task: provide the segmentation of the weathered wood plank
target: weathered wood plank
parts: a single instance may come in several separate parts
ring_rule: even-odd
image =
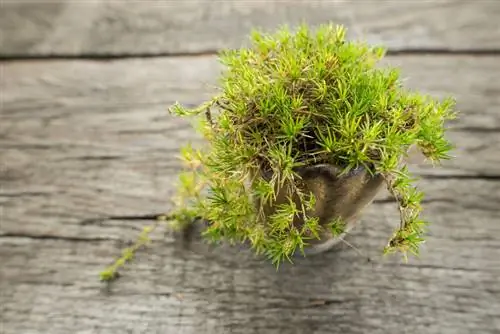
[[[192,132],[185,122],[173,119],[167,115],[166,108],[177,100],[187,104],[196,105],[209,97],[218,74],[221,68],[214,57],[140,59],[109,62],[77,61],[25,62],[10,62],[4,64],[2,127],[4,136],[0,145],[10,150],[11,154],[26,154],[28,149],[44,154],[47,149],[59,156],[83,159],[89,155],[111,159],[126,156],[132,159],[142,159],[144,150],[158,157],[167,157],[172,149],[179,147],[181,141],[192,137]],[[446,163],[444,170],[429,170],[449,174],[499,175],[498,165],[500,159],[496,153],[500,144],[500,88],[496,79],[500,64],[497,57],[413,57],[388,57],[386,63],[401,67],[408,87],[425,91],[439,97],[450,94],[456,97],[461,114],[459,119],[453,123],[449,136],[457,145],[456,153],[457,159]],[[168,138],[180,139],[175,141]]]
[[[361,37],[371,42],[384,43],[394,50],[422,49],[455,50],[471,50],[478,49],[495,50],[500,48],[500,26],[497,19],[500,15],[500,3],[494,0],[470,1],[448,0],[438,1],[326,1],[280,1],[222,1],[202,0],[153,2],[149,1],[110,1],[102,0],[89,2],[56,0],[48,2],[28,1],[4,1],[0,13],[0,28],[3,34],[0,56],[47,55],[98,55],[200,53],[241,46],[251,28],[258,27],[273,29],[282,24],[296,25],[303,21],[313,25],[331,22],[347,25],[352,37]]]
[[[96,275],[124,245],[113,241],[40,240],[27,237],[0,237],[0,256],[3,294],[0,298],[3,307],[4,333],[66,333],[70,331],[100,333],[231,333],[303,333],[309,331],[316,333],[434,333],[444,334],[497,333],[500,328],[500,288],[498,284],[500,249],[499,215],[496,210],[461,209],[460,205],[436,202],[429,204],[437,219],[420,260],[414,259],[405,265],[396,257],[381,258],[380,249],[392,227],[386,221],[396,219],[397,211],[380,205],[369,208],[363,223],[348,239],[363,255],[344,245],[336,251],[313,257],[296,259],[295,266],[284,264],[277,273],[269,263],[253,257],[250,252],[223,246],[212,248],[196,240],[189,245],[171,237],[156,240],[150,249],[140,252],[136,260],[123,272],[124,276],[108,291],[97,282]],[[135,238],[135,232],[129,229],[122,238]],[[39,224],[52,224],[47,220]],[[126,227],[130,222],[120,222]]]
[[[0,193],[0,202],[3,212],[0,233],[17,235],[26,234],[37,236],[97,239],[102,238],[116,238],[124,233],[123,227],[112,222],[103,230],[99,220],[104,217],[136,216],[152,214],[168,213],[171,208],[170,199],[173,195],[175,178],[181,167],[171,168],[161,163],[157,164],[149,170],[144,169],[135,175],[129,171],[135,167],[125,160],[103,166],[96,164],[83,164],[79,167],[71,167],[64,163],[51,173],[43,167],[33,172],[47,175],[46,179],[39,178],[23,183],[19,182],[13,183],[5,182],[6,186]],[[426,211],[426,217],[432,221],[441,219],[446,212],[471,210],[474,214],[478,211],[486,211],[480,218],[490,221],[500,221],[500,217],[489,212],[495,211],[500,201],[500,182],[491,180],[423,178],[419,182],[420,188],[426,192],[426,203],[446,203],[452,205],[451,209],[429,207]],[[376,206],[383,205],[393,199],[384,191],[377,198]],[[166,176],[158,176],[159,171],[165,171]],[[398,219],[394,219],[392,223],[397,224]],[[393,209],[398,208],[393,203]]]
[[[184,103],[197,104],[212,91],[206,85],[213,83],[220,68],[213,57],[191,59],[187,58],[118,61],[109,63],[73,61],[7,63],[4,67],[4,97],[2,115],[1,162],[2,200],[7,207],[4,214],[15,231],[38,230],[42,233],[49,233],[55,226],[39,225],[39,220],[55,215],[59,215],[59,224],[76,224],[85,219],[113,215],[129,215],[167,210],[179,165],[176,158],[179,147],[189,140],[197,139],[186,122],[168,116],[164,109],[178,99]],[[446,163],[444,170],[415,166],[420,174],[471,175],[499,176],[500,137],[498,132],[500,121],[498,88],[487,79],[498,65],[494,57],[476,63],[474,57],[443,58],[438,57],[390,57],[394,64],[401,65],[411,79],[407,84],[438,95],[449,93],[456,95],[462,110],[462,115],[450,137],[457,143],[457,159]],[[73,236],[81,233],[79,224],[64,229]]]
[[[160,212],[168,209],[179,164],[176,158],[180,146],[189,140],[197,140],[190,126],[185,121],[169,117],[164,109],[178,99],[184,103],[198,104],[212,92],[208,85],[213,84],[220,68],[213,57],[196,58],[174,58],[104,62],[68,61],[7,63],[4,67],[5,80],[3,84],[4,97],[1,124],[0,157],[3,167],[0,173],[2,184],[1,199],[9,226],[8,231],[18,233],[32,231],[43,234],[50,234],[62,226],[66,236],[89,235],[93,237],[103,232],[99,229],[82,229],[79,223],[86,219],[112,215],[132,215]],[[456,159],[446,163],[442,170],[416,165],[415,170],[420,174],[427,175],[498,176],[500,141],[498,130],[500,122],[498,87],[490,85],[496,63],[494,56],[477,63],[474,57],[390,57],[394,64],[401,65],[410,78],[409,85],[438,95],[449,93],[457,96],[462,115],[450,137],[458,146]],[[432,199],[448,187],[446,198],[453,199],[456,183],[446,181],[426,183]],[[492,202],[497,201],[495,182],[477,188],[484,195],[472,199],[469,203],[480,202],[490,203],[487,194],[493,193]],[[52,225],[42,225],[39,221],[58,215],[58,220]],[[470,191],[462,188],[460,199]]]

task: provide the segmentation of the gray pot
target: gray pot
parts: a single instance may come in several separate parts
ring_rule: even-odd
[[[319,218],[320,225],[325,225],[340,217],[346,224],[345,232],[338,236],[333,236],[331,232],[324,229],[319,239],[309,240],[309,246],[304,249],[306,255],[317,254],[328,250],[341,241],[344,236],[355,226],[364,208],[371,203],[384,184],[382,175],[372,175],[361,167],[341,176],[339,175],[341,170],[336,166],[325,164],[319,164],[298,169],[297,173],[301,176],[307,190],[314,193],[316,200],[315,209],[308,215]],[[286,192],[279,190],[275,204],[287,203]],[[276,210],[274,206],[264,206],[265,215],[270,215]],[[293,223],[297,226],[303,224],[302,217],[296,217]],[[297,194],[291,196],[297,205],[299,205]]]

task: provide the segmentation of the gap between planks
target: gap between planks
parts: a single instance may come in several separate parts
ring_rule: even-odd
[[[159,58],[192,57],[196,57],[215,56],[219,54],[220,50],[207,50],[196,52],[177,52],[171,53],[167,52],[157,53],[136,53],[132,54],[128,53],[114,54],[86,53],[73,55],[71,54],[57,54],[38,55],[22,54],[0,55],[0,62],[30,61],[31,60],[45,61],[60,60],[86,60],[107,61],[127,59]],[[465,49],[461,50],[447,49],[426,49],[423,48],[419,49],[387,50],[386,56],[416,56],[420,55],[425,56],[466,56],[483,57],[500,56],[500,49]]]

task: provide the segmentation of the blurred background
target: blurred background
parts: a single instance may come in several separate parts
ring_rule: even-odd
[[[500,333],[500,0],[374,1],[257,1],[175,0],[167,1],[85,0],[23,1],[3,0],[0,5],[0,333],[345,333],[450,333]],[[432,223],[421,257],[405,263],[398,257],[383,257],[380,252],[398,221],[398,210],[385,192],[367,209],[360,225],[339,249],[276,269],[242,249],[223,246],[211,248],[198,239],[188,241],[159,233],[150,247],[142,251],[113,286],[103,286],[97,275],[156,215],[168,211],[180,165],[177,159],[179,147],[189,141],[199,141],[189,123],[167,115],[167,108],[176,101],[193,106],[211,97],[221,68],[215,55],[222,49],[244,46],[252,28],[271,30],[285,23],[293,27],[302,22],[312,25],[335,23],[347,26],[348,36],[390,48],[384,64],[401,67],[405,85],[439,97],[455,96],[461,117],[452,123],[448,136],[456,144],[455,158],[437,169],[417,162],[412,168],[421,179],[419,185],[426,193],[424,214]]]

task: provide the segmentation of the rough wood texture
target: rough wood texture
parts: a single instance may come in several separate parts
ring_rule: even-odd
[[[166,108],[177,100],[194,106],[208,96],[220,68],[214,57],[141,59],[106,62],[84,61],[24,61],[3,63],[0,135],[0,210],[0,329],[2,334],[37,333],[291,333],[419,333],[438,334],[497,333],[500,329],[500,215],[497,207],[500,200],[500,87],[496,79],[500,64],[497,57],[389,57],[387,62],[401,66],[410,86],[440,96],[453,93],[463,114],[448,135],[457,143],[456,159],[437,170],[415,165],[415,171],[422,176],[421,186],[427,193],[425,217],[433,222],[422,258],[403,265],[398,257],[382,258],[380,251],[398,220],[397,211],[384,192],[366,212],[363,222],[347,240],[362,252],[363,256],[345,244],[337,251],[296,261],[296,266],[285,265],[277,272],[269,263],[253,257],[249,251],[225,246],[210,248],[194,237],[190,243],[177,237],[155,234],[156,242],[130,265],[121,280],[107,289],[97,281],[97,273],[108,264],[148,221],[120,220],[119,216],[138,216],[167,210],[179,164],[174,158],[178,148],[188,140],[198,141],[187,123],[167,116]]]
[[[3,283],[2,312],[5,333],[43,333],[66,334],[70,330],[79,333],[310,333],[404,333],[455,334],[476,333],[495,334],[500,330],[499,283],[500,229],[492,221],[500,219],[496,211],[467,209],[467,218],[457,205],[435,203],[429,205],[444,212],[438,215],[421,261],[413,260],[405,266],[396,258],[380,259],[380,247],[390,231],[387,220],[396,218],[397,212],[381,205],[370,209],[364,223],[348,240],[366,255],[360,255],[345,245],[335,252],[296,261],[295,266],[285,265],[277,272],[267,263],[253,257],[250,252],[226,247],[211,248],[197,242],[187,245],[169,237],[153,244],[152,248],[140,254],[121,279],[108,290],[96,281],[96,274],[123,245],[115,241],[81,241],[58,239],[35,239],[28,237],[0,237]],[[124,222],[114,221],[115,230],[123,230]],[[133,238],[134,234],[130,231],[126,236]]]
[[[214,1],[210,0],[170,1],[68,1],[64,0],[46,1],[3,1],[0,13],[0,28],[3,35],[0,56],[81,55],[104,55],[204,53],[228,47],[238,47],[244,42],[250,29],[256,27],[272,29],[281,24],[295,25],[304,20],[313,25],[329,22],[347,25],[352,36],[362,37],[371,42],[384,43],[394,50],[422,49],[439,50],[498,50],[500,46],[500,26],[496,18],[500,17],[500,2],[495,0],[467,1],[452,0],[432,1],[331,1],[288,0],[256,1]]]

